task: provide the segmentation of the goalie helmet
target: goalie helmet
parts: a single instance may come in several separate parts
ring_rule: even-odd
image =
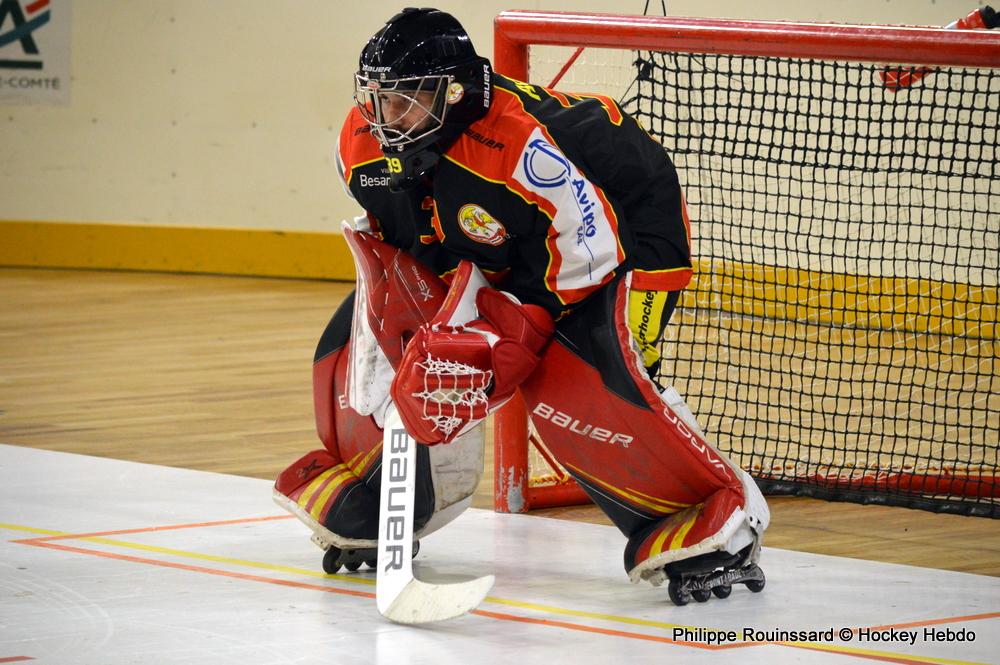
[[[435,165],[440,154],[468,125],[485,115],[490,106],[492,71],[489,60],[477,54],[466,31],[452,15],[435,9],[407,8],[394,16],[371,38],[362,51],[356,76],[355,102],[386,155],[400,160],[390,164],[390,185],[397,190],[415,182]]]

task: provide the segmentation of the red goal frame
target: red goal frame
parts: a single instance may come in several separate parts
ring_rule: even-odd
[[[910,63],[928,66],[1000,67],[1000,30],[954,30],[930,27],[868,25],[641,16],[512,10],[500,13],[494,20],[494,67],[500,73],[521,80],[529,80],[529,49],[531,45],[607,48],[753,56],[811,58],[884,63]],[[528,415],[523,401],[518,394],[494,417],[494,509],[499,512],[524,512],[531,509],[589,502],[587,496],[573,480],[537,488],[528,487]]]

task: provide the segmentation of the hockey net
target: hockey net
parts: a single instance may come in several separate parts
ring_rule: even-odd
[[[692,408],[711,443],[753,474],[765,491],[1000,517],[1000,368],[997,317],[1000,264],[1000,167],[997,162],[1000,109],[1000,30],[956,30],[521,12],[505,12],[496,19],[496,69],[512,77],[567,91],[612,95],[662,143],[677,167],[688,202],[696,274],[665,333],[660,383],[676,387]],[[531,430],[523,404],[514,401],[495,420],[495,508],[507,512],[588,500]]]

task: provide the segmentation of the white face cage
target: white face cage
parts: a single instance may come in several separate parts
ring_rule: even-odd
[[[373,134],[383,147],[396,147],[415,142],[439,130],[443,124],[447,107],[446,98],[451,87],[453,76],[439,75],[387,80],[373,79],[363,74],[356,74],[355,103],[370,126]]]

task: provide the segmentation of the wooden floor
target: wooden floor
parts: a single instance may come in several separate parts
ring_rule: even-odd
[[[0,443],[25,446],[270,479],[302,453],[317,447],[311,408],[311,363],[315,342],[331,314],[353,285],[328,282],[115,272],[0,269]],[[773,517],[765,542],[774,547],[1000,576],[1000,521],[883,507],[828,503],[809,499],[775,497],[770,500]],[[542,510],[538,514],[590,522],[609,523],[594,507]],[[473,505],[491,507],[491,463],[490,459]]]

